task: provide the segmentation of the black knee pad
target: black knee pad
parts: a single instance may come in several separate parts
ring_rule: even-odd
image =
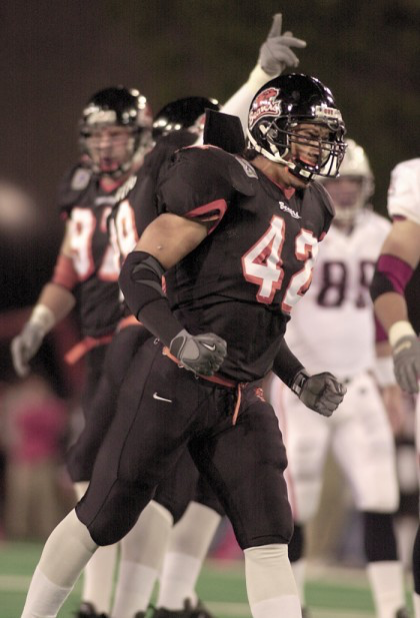
[[[156,487],[142,486],[117,480],[112,485],[104,501],[103,494],[95,495],[94,488],[90,485],[85,495],[76,507],[76,513],[81,522],[86,525],[94,542],[101,546],[113,544],[122,539],[134,526],[141,512],[153,497]]]
[[[393,515],[389,513],[363,512],[364,524],[364,543],[366,558],[368,562],[388,561],[393,561],[397,560],[397,551],[395,534],[393,524]]]

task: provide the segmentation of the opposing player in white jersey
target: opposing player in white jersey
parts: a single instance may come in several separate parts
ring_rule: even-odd
[[[309,415],[297,398],[285,388],[277,378],[271,377],[267,386],[267,394],[278,415],[288,455],[286,478],[295,521],[295,532],[289,547],[289,555],[301,593],[301,602],[304,607],[304,525],[316,515],[321,492],[325,459],[330,445],[350,484],[357,509],[363,514],[366,558],[378,618],[401,618],[405,616],[402,566],[398,560],[391,515],[397,510],[399,496],[395,466],[394,440],[384,404],[372,373],[375,367],[375,328],[369,287],[378,253],[391,225],[387,220],[365,207],[373,192],[373,176],[365,151],[352,140],[348,140],[348,147],[338,179],[324,182],[336,207],[336,215],[330,232],[320,248],[311,288],[296,308],[286,334],[287,342],[310,372],[325,366],[347,383],[348,394],[334,418],[326,419]],[[391,357],[379,359],[380,386],[393,394],[398,389],[393,378]]]
[[[420,454],[420,396],[418,398],[420,373],[420,344],[418,336],[408,318],[415,319],[418,307],[410,307],[405,295],[405,286],[413,277],[419,279],[420,247],[420,157],[399,163],[392,172],[388,196],[388,212],[393,221],[392,227],[384,243],[377,263],[371,290],[376,315],[386,331],[392,348],[395,374],[398,382],[405,391],[417,395],[416,424],[416,434],[417,450]],[[414,593],[413,600],[416,618],[420,618],[420,526],[414,543],[413,558]]]

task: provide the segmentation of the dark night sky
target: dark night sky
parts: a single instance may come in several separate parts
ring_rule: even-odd
[[[364,143],[380,181],[378,188],[379,210],[383,211],[389,172],[398,161],[418,154],[418,124],[412,116],[420,107],[419,85],[410,66],[411,49],[420,49],[418,0],[353,0],[299,0],[295,1],[179,0],[3,0],[0,6],[0,30],[2,49],[0,59],[1,123],[0,176],[11,177],[30,187],[38,197],[41,217],[48,217],[52,239],[58,224],[55,208],[56,185],[61,175],[77,156],[77,123],[81,109],[92,93],[101,88],[117,84],[140,88],[156,110],[170,99],[191,94],[217,97],[222,101],[244,81],[257,58],[259,46],[270,26],[273,13],[282,10],[285,27],[308,41],[308,49],[300,54],[302,71],[317,75],[332,88],[348,125],[350,135]],[[405,106],[405,117],[399,113]]]

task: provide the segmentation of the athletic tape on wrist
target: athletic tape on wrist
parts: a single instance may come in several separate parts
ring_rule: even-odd
[[[29,322],[35,325],[42,330],[44,336],[46,334],[55,326],[56,320],[54,314],[50,308],[45,305],[41,304],[37,304],[34,308],[30,317]]]
[[[400,339],[407,336],[412,336],[416,337],[416,334],[412,326],[408,321],[403,320],[394,323],[389,330],[389,341],[393,349]]]

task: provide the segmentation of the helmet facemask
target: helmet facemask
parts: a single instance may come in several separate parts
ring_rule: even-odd
[[[311,118],[305,118],[299,119],[281,116],[268,122],[264,120],[259,123],[257,129],[264,138],[265,145],[258,144],[252,134],[248,131],[248,138],[255,150],[272,161],[287,166],[292,174],[307,181],[311,180],[314,175],[326,177],[336,177],[339,172],[339,168],[344,156],[346,146],[343,141],[344,131],[343,125],[336,121],[318,121]],[[310,159],[294,153],[310,149],[312,154]],[[316,134],[319,130],[311,132],[309,127],[314,127],[327,129],[326,135]],[[319,151],[316,160],[312,160],[314,150]],[[303,126],[306,131],[301,131]]]
[[[151,126],[152,122],[151,115],[145,98],[137,91],[118,87],[104,90],[96,94],[83,111],[83,116],[80,122],[80,143],[82,154],[87,155],[87,159],[94,172],[101,176],[106,176],[116,179],[128,173],[135,163],[141,159],[152,144]]]

